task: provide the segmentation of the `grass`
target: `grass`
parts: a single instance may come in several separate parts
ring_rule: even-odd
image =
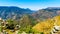
[[[0,33],[1,31],[1,25],[0,27]]]

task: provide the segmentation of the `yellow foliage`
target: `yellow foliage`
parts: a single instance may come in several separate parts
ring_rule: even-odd
[[[58,25],[56,26],[60,26],[60,16],[56,16],[56,17],[51,18],[53,19],[48,19],[35,25],[32,29],[37,30],[39,32],[44,32],[44,34],[47,34],[52,30],[53,26]]]
[[[44,21],[39,23],[35,26],[34,25],[33,29],[38,31],[39,32],[43,32],[47,34],[48,32],[49,34],[54,25],[54,21],[52,19],[48,19]]]
[[[53,18],[55,22],[54,26],[55,25],[60,26],[60,16],[57,16]]]
[[[44,21],[39,23],[35,26],[34,25],[33,29],[38,31],[39,32],[49,33],[51,30],[54,24],[53,22],[55,22],[50,19],[46,20],[48,21]]]

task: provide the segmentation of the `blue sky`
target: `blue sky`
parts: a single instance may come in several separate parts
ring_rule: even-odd
[[[33,10],[36,10],[48,7],[60,7],[60,0],[0,0],[0,6],[15,6],[23,8],[29,8]]]

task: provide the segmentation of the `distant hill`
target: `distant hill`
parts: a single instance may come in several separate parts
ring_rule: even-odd
[[[34,11],[31,10],[27,8],[27,9],[17,7],[13,6],[0,6],[0,17],[4,18],[2,19],[13,18],[20,18],[22,15],[27,14],[32,14]]]
[[[38,10],[38,11],[31,15],[33,16],[33,17],[37,19],[42,19],[40,20],[51,18],[57,15],[60,15],[60,8],[58,7],[49,7],[47,8]]]

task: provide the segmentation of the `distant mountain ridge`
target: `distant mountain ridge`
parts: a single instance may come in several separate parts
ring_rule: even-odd
[[[13,19],[11,18],[16,19],[14,18],[18,19],[25,14],[28,14],[32,16],[33,18],[38,19],[44,19],[51,18],[57,15],[60,15],[60,7],[50,7],[43,9],[41,9],[36,11],[30,10],[28,7],[27,9],[21,8],[14,6],[0,6],[0,17],[4,19],[10,18]]]
[[[0,6],[0,17],[4,18],[2,19],[11,18],[15,16],[16,17],[20,17],[24,14],[31,14],[35,11],[29,10],[31,9],[26,9],[13,6]]]
[[[33,14],[32,14],[34,18],[39,19],[46,19],[51,18],[55,16],[60,15],[60,7],[49,7],[47,8],[38,10],[38,11]]]
[[[60,11],[60,7],[49,7],[45,9],[57,9],[58,10],[59,9]]]

